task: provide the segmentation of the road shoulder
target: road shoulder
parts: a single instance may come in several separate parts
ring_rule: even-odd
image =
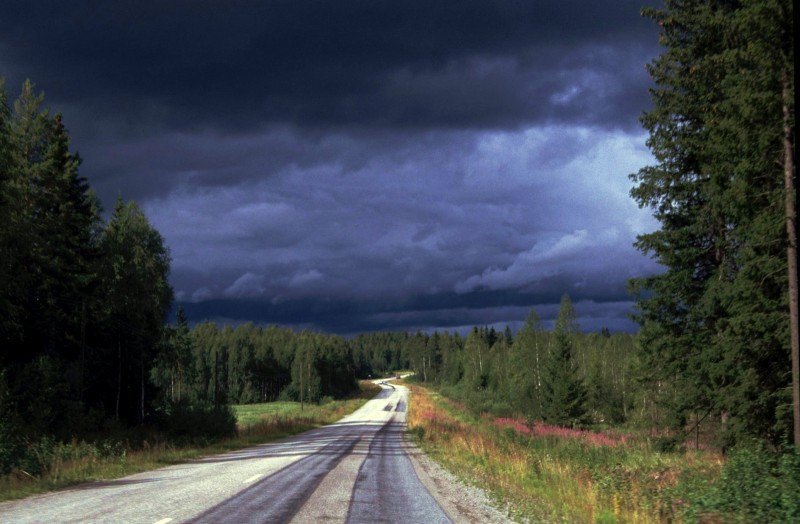
[[[487,494],[479,488],[467,485],[445,469],[427,455],[412,442],[407,435],[403,435],[403,445],[417,475],[422,483],[454,523],[495,524],[507,524],[515,522],[493,506],[491,501]]]

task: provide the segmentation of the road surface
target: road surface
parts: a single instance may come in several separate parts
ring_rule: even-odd
[[[361,523],[395,522],[432,524],[452,522],[475,521],[481,517],[467,517],[458,504],[445,498],[411,455],[409,445],[404,439],[408,389],[383,383],[381,393],[354,413],[333,424],[276,442],[142,473],[115,480],[94,482],[39,496],[0,504],[0,522],[116,522],[163,524],[183,522],[204,523],[234,522],[239,523],[316,523],[320,522]]]

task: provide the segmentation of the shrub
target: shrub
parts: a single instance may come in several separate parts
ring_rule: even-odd
[[[781,453],[767,451],[761,446],[752,446],[735,449],[731,452],[724,464],[720,478],[709,491],[687,509],[689,518],[698,518],[704,514],[714,514],[726,516],[726,520],[738,520],[746,522],[800,522],[800,499],[797,495],[800,491],[800,452],[792,450]]]
[[[226,405],[216,407],[208,405],[195,405],[182,402],[166,405],[159,413],[157,421],[158,427],[172,437],[189,438],[222,438],[236,435],[236,418],[232,409]]]
[[[4,370],[0,370],[0,474],[5,474],[11,471],[17,464],[20,458],[22,451],[22,442],[20,438],[20,427],[18,416],[13,408],[11,404],[11,396],[8,389]]]

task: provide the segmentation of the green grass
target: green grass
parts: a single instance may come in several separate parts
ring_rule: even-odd
[[[258,424],[266,419],[278,418],[315,419],[320,413],[324,411],[324,406],[310,405],[306,404],[301,411],[300,402],[286,401],[277,401],[268,403],[233,405],[232,408],[237,418],[237,424],[241,427],[246,427]]]
[[[515,518],[537,522],[679,522],[687,520],[686,506],[692,501],[686,494],[719,478],[722,465],[721,456],[710,453],[669,454],[656,452],[644,436],[572,430],[543,425],[530,426],[521,421],[476,415],[463,405],[452,401],[431,390],[413,385],[409,414],[409,431],[425,451],[467,482],[481,486],[503,507],[507,507]]]
[[[235,437],[214,441],[177,442],[155,432],[150,432],[142,439],[139,429],[135,439],[127,439],[125,433],[118,433],[105,439],[91,442],[75,439],[69,442],[58,442],[45,438],[33,445],[32,455],[37,457],[39,474],[33,474],[21,468],[0,477],[0,501],[11,500],[91,481],[112,479],[173,464],[271,441],[334,422],[357,409],[381,389],[370,382],[361,382],[361,392],[346,400],[331,400],[318,405],[306,404],[302,408],[299,402],[277,402],[261,404],[232,406],[237,418],[237,433]],[[128,443],[132,440],[141,443],[134,446]]]

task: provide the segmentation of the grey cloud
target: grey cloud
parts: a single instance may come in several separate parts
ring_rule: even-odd
[[[642,66],[656,51],[655,27],[638,16],[639,4],[631,1],[590,4],[583,2],[494,2],[473,1],[388,3],[362,0],[344,3],[265,2],[257,5],[247,2],[228,2],[223,6],[192,2],[138,2],[124,5],[87,2],[37,2],[23,9],[6,6],[0,28],[0,64],[15,83],[29,75],[59,101],[91,113],[92,136],[113,127],[127,134],[172,129],[195,133],[212,128],[238,134],[278,122],[328,126],[345,125],[472,128],[522,125],[542,120],[630,126],[635,117],[628,99],[632,93],[644,93],[648,82]],[[568,104],[552,102],[575,88],[580,95]]]
[[[353,335],[368,331],[449,331],[465,334],[474,325],[494,325],[498,330],[507,326],[517,331],[530,311],[535,309],[545,328],[552,328],[557,312],[560,294],[534,296],[512,292],[495,293],[478,292],[463,297],[445,294],[432,296],[420,295],[404,301],[361,301],[306,299],[282,301],[278,303],[255,300],[218,300],[182,304],[190,318],[203,318],[222,319],[230,323],[253,321],[266,324],[277,324],[328,331],[346,335]],[[605,326],[614,331],[635,331],[635,325],[629,318],[633,311],[632,302],[622,297],[609,297],[601,300],[580,299],[574,302],[580,321],[580,329],[586,332],[599,330]]]
[[[627,179],[617,171],[627,163],[632,166],[646,161],[646,153],[634,146],[638,137],[564,128],[559,130],[496,134],[444,133],[403,140],[393,148],[361,142],[365,157],[372,154],[356,171],[320,174],[327,162],[338,163],[326,157],[320,165],[294,166],[274,176],[250,180],[245,186],[220,189],[187,186],[172,194],[147,203],[146,210],[172,246],[176,270],[200,273],[206,266],[227,272],[229,284],[248,272],[265,277],[248,292],[268,300],[271,296],[396,297],[436,290],[457,290],[533,288],[553,282],[579,292],[596,279],[608,285],[607,272],[622,272],[613,285],[624,287],[624,279],[653,267],[630,246],[637,231],[648,223],[627,195]],[[565,147],[556,161],[539,166],[539,160],[553,147],[552,134],[560,135],[564,143],[580,143],[582,147]],[[177,287],[186,296],[211,287],[210,276]]]

